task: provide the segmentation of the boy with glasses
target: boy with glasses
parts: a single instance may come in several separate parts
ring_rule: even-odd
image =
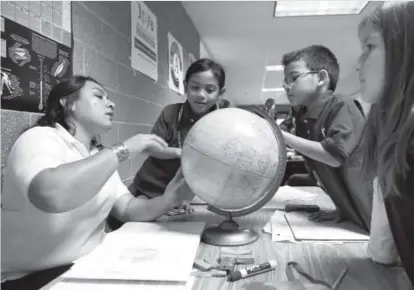
[[[364,229],[369,231],[372,202],[372,182],[360,178],[361,165],[357,154],[351,154],[355,149],[365,121],[363,116],[353,100],[344,100],[334,96],[339,74],[339,65],[335,56],[328,48],[318,45],[312,45],[283,55],[284,74],[285,76],[284,87],[294,112],[296,129],[295,135],[282,131],[286,144],[303,155],[310,169],[336,206],[337,212],[327,212],[321,211],[311,215],[309,218],[317,221],[333,219],[340,220],[350,220]]]

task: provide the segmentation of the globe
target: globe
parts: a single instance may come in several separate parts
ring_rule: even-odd
[[[237,108],[220,109],[206,115],[193,125],[186,138],[182,148],[181,163],[184,177],[189,187],[196,196],[208,204],[211,211],[226,217],[226,219],[222,224],[206,229],[202,237],[203,241],[210,244],[222,246],[236,246],[250,243],[256,240],[259,235],[255,230],[242,228],[234,221],[233,217],[246,215],[259,209],[272,198],[280,185],[285,171],[286,163],[286,151],[284,141],[279,128],[274,119],[269,117],[267,113],[258,107],[253,107],[250,111]]]

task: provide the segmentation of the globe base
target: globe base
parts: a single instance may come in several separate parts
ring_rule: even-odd
[[[216,246],[223,246],[227,247],[236,246],[241,246],[249,244],[255,242],[259,237],[259,233],[258,233],[252,229],[241,228],[235,221],[231,219],[223,221],[220,225],[216,226],[208,227],[203,233],[201,239],[204,243]]]

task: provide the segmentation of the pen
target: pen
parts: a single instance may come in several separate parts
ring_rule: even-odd
[[[334,283],[332,287],[332,290],[337,290],[340,284],[344,278],[347,273],[348,269],[349,268],[345,268],[341,273],[340,275]]]
[[[230,282],[231,281],[236,281],[245,278],[253,276],[273,270],[277,266],[277,262],[274,260],[272,260],[265,263],[251,267],[230,272],[228,277]]]

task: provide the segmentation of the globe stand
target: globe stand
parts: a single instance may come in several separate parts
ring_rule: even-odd
[[[204,232],[201,239],[204,243],[217,246],[241,246],[249,244],[255,241],[259,238],[259,234],[252,229],[245,229],[240,227],[232,218],[231,214],[228,214],[225,221],[223,221],[220,225],[216,226],[208,227]]]

